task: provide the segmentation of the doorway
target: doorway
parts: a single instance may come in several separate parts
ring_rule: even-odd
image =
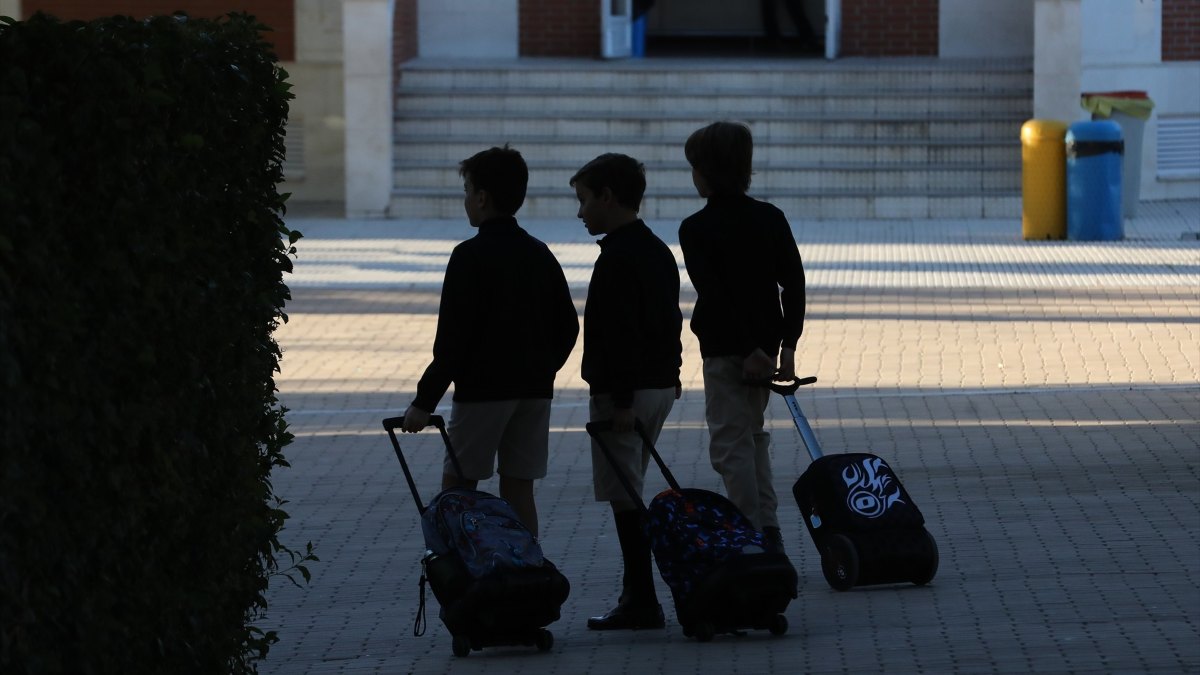
[[[645,32],[645,52],[647,57],[740,57],[819,58],[825,56],[826,0],[744,0],[737,2],[726,0],[655,0],[646,15]],[[801,32],[797,27],[796,15],[805,24]]]

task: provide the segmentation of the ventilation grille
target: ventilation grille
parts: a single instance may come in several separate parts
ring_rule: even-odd
[[[1157,174],[1160,179],[1200,178],[1200,117],[1165,116],[1159,118],[1157,136]]]

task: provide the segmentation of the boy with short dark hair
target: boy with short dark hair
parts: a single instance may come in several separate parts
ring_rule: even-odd
[[[801,259],[786,216],[774,205],[748,197],[754,143],[748,126],[739,123],[717,122],[696,131],[685,142],[685,155],[693,170],[693,181],[700,196],[708,199],[705,207],[683,220],[678,235],[688,273],[698,294],[690,326],[698,338],[702,358],[711,465],[722,477],[730,500],[763,532],[771,549],[783,551],[769,454],[770,434],[764,430],[764,415],[770,391],[762,383],[774,376],[784,380],[795,376],[794,353],[803,328],[805,305],[805,280]]]
[[[646,184],[643,164],[628,156],[612,153],[601,155],[582,167],[570,181],[579,200],[578,216],[592,235],[603,235],[588,292],[584,318],[583,378],[590,386],[590,420],[612,420],[613,430],[605,434],[605,444],[640,498],[650,454],[633,422],[639,419],[650,441],[656,443],[664,422],[681,392],[680,382],[682,317],[679,307],[679,267],[669,248],[637,217]],[[642,511],[620,482],[595,440],[591,441],[595,499],[610,502],[623,559],[623,589],[616,607],[606,614],[588,619],[588,628],[596,630],[664,628],[666,622],[654,588],[650,543],[643,528]]]
[[[444,464],[442,489],[457,487],[476,489],[479,480],[490,478],[495,467],[500,476],[500,496],[510,502],[523,523],[537,537],[538,523],[532,482],[547,475],[550,404],[555,376],[572,352],[578,333],[578,317],[562,268],[547,246],[521,229],[514,216],[525,198],[529,170],[520,154],[506,145],[483,151],[461,162],[460,174],[464,179],[464,207],[470,223],[479,233],[455,247],[446,266],[432,360],[418,383],[416,398],[405,413],[404,432],[423,430],[451,382],[456,386],[447,430],[465,477],[458,477],[448,457]]]

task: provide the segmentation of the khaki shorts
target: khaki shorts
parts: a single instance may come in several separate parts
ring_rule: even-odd
[[[643,490],[644,478],[651,456],[637,431],[603,434],[603,440],[640,498]],[[662,389],[644,389],[634,391],[633,408],[635,415],[642,423],[650,440],[656,444],[663,425],[673,406],[675,398],[675,387]],[[600,449],[596,440],[592,439],[592,457],[595,501],[634,501],[621,483],[608,460]],[[594,422],[611,419],[613,407],[611,395],[599,394],[590,398],[590,417]]]
[[[453,402],[450,419],[447,424],[447,432],[465,478],[469,480],[486,480],[496,472],[507,478],[530,480],[543,478],[547,472],[550,399],[518,399],[505,401]],[[452,476],[457,475],[448,455],[444,462],[444,474]]]

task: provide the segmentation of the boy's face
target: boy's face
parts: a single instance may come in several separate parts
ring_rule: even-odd
[[[613,224],[612,209],[613,201],[611,191],[604,191],[599,195],[581,182],[577,182],[574,187],[579,204],[577,215],[584,223],[590,235],[608,234]]]
[[[483,211],[484,194],[476,190],[469,175],[464,177],[464,209],[470,223],[473,227],[478,227],[484,219],[482,211]]]
[[[692,177],[693,183],[698,193],[701,198],[708,198],[710,195],[709,187],[707,182],[697,169],[693,168],[692,171]]]

